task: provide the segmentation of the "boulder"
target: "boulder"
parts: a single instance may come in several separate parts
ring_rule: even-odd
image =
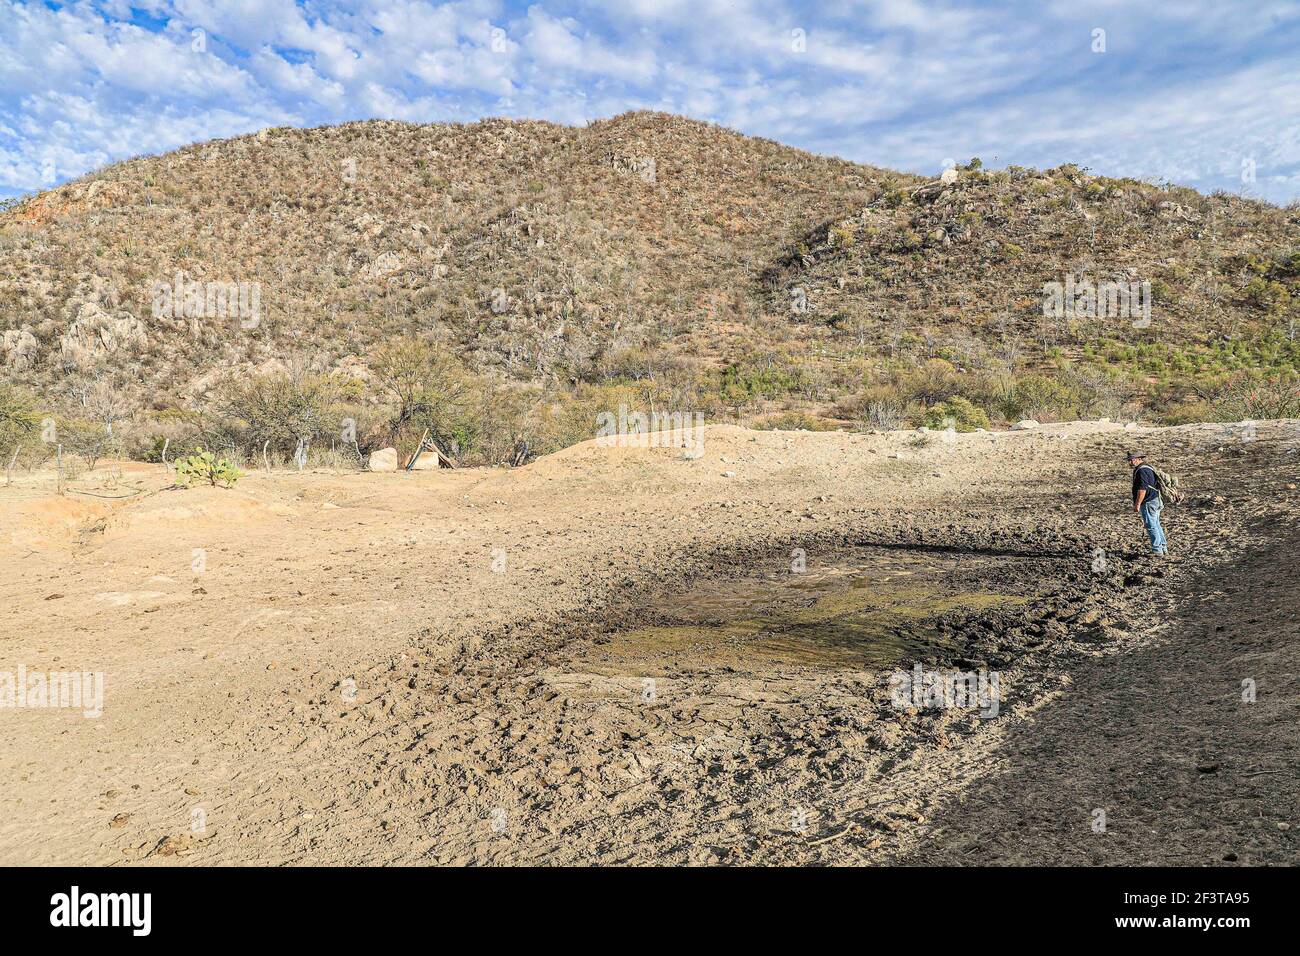
[[[1039,427],[1039,423],[1035,420],[1030,419],[1026,419],[1017,422],[1011,426],[1011,430],[1027,430]]]
[[[406,456],[402,462],[402,468],[415,471],[436,470],[439,468],[439,460],[437,452],[428,450],[422,452],[411,466],[411,456]]]
[[[395,448],[390,447],[377,450],[370,455],[368,465],[369,470],[373,472],[395,472],[398,467],[398,454]]]

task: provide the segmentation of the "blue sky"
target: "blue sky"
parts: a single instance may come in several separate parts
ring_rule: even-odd
[[[1081,164],[1099,173],[1169,180],[1207,191],[1223,189],[1285,203],[1300,199],[1300,1],[1167,0],[1160,2],[1049,0],[1001,3],[916,0],[769,0],[631,0],[540,2],[385,0],[343,3],[278,0],[93,0],[71,3],[0,2],[0,197],[47,188],[114,160],[278,125],[313,126],[374,117],[430,122],[513,115],[576,124],[641,107],[677,112],[823,153],[915,172],[936,173],[947,160],[980,156],[989,166]]]

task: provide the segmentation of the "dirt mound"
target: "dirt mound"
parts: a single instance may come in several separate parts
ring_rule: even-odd
[[[7,533],[9,546],[18,551],[70,543],[89,527],[103,520],[112,510],[106,505],[90,501],[57,496],[41,497],[34,500],[21,501],[4,509],[3,532]]]
[[[185,529],[202,530],[219,528],[229,530],[277,526],[298,514],[292,507],[277,501],[264,502],[244,491],[209,487],[200,487],[181,492],[162,492],[119,508],[105,528],[105,536],[134,535],[145,537]]]

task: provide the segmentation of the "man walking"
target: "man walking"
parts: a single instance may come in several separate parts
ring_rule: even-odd
[[[1153,467],[1145,463],[1144,457],[1139,452],[1129,452],[1127,456],[1130,465],[1133,469],[1132,490],[1135,511],[1140,515],[1150,540],[1152,554],[1167,555],[1167,545],[1164,531],[1160,523],[1160,515],[1163,505],[1160,489],[1160,482]]]

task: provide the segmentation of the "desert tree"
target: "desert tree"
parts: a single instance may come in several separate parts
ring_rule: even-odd
[[[472,410],[477,384],[459,360],[439,344],[413,336],[405,336],[386,342],[378,348],[371,362],[375,382],[394,405],[390,427],[394,442],[407,438],[409,432],[426,429],[444,451],[454,447],[464,448],[472,437]]]

